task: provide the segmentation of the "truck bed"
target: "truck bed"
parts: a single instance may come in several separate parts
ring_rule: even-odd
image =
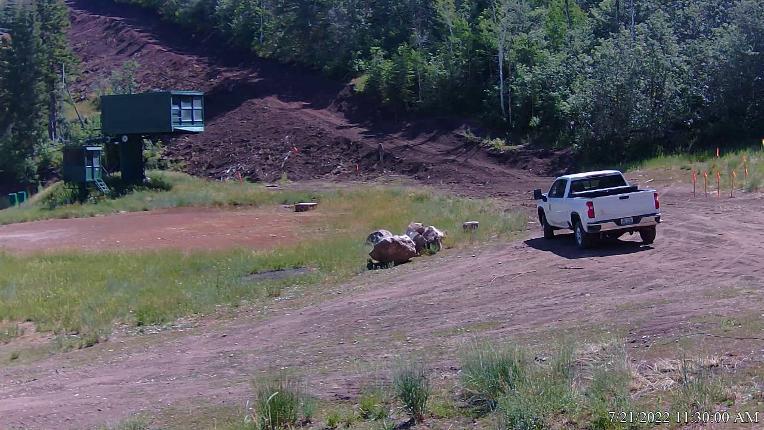
[[[617,187],[587,191],[579,192],[575,192],[571,193],[571,197],[578,198],[588,198],[590,199],[599,197],[610,196],[632,193],[640,191],[637,186],[627,186]]]

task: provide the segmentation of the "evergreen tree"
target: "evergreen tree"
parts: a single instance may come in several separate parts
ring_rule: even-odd
[[[62,113],[62,109],[64,97],[64,89],[62,85],[62,74],[72,73],[74,62],[73,56],[69,48],[67,37],[67,32],[69,25],[68,9],[62,0],[36,0],[36,7],[37,15],[40,22],[40,38],[42,46],[40,54],[42,66],[42,74],[45,87],[44,91],[47,96],[48,124],[48,136],[51,141],[58,141],[61,137],[61,130],[65,123]]]
[[[41,0],[34,2],[6,3],[0,10],[0,27],[7,29],[0,37],[0,150],[4,156],[0,158],[0,175],[2,180],[20,184],[33,182],[38,179],[39,173],[50,169],[52,143],[61,138],[65,123],[62,113],[64,94],[61,84],[63,70],[72,71],[74,63],[68,44],[66,31],[69,25],[67,8],[61,0]]]
[[[11,47],[5,50],[7,54],[5,62],[7,66],[4,70],[2,82],[5,88],[8,110],[9,132],[5,144],[10,147],[2,148],[4,154],[2,170],[15,173],[17,180],[26,180],[34,178],[35,170],[35,160],[40,152],[41,143],[46,139],[45,126],[46,102],[43,79],[42,46],[40,35],[40,25],[35,12],[24,6],[19,11],[10,26]]]

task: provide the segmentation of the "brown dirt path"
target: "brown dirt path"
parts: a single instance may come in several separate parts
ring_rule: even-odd
[[[167,407],[187,408],[201,404],[242,406],[250,393],[249,379],[263,370],[289,367],[304,375],[312,392],[323,398],[354,396],[364,375],[388,364],[393,355],[424,350],[436,365],[451,363],[462,342],[474,336],[489,336],[493,339],[520,338],[579,329],[596,338],[605,331],[624,335],[632,351],[646,352],[662,344],[672,344],[678,336],[704,332],[703,319],[717,320],[738,315],[764,315],[764,220],[760,213],[764,203],[762,195],[746,195],[733,199],[689,199],[686,190],[666,189],[662,199],[665,224],[661,225],[655,246],[642,246],[632,239],[582,252],[576,249],[569,235],[548,242],[534,230],[530,239],[473,250],[452,251],[391,270],[366,273],[344,286],[320,303],[263,314],[260,309],[243,312],[229,320],[203,322],[190,332],[172,332],[140,337],[120,336],[94,348],[60,355],[32,364],[0,369],[0,423],[11,428],[80,428],[114,422],[137,411],[155,413]],[[715,339],[713,345],[757,363],[764,363],[764,332],[750,339]]]
[[[319,216],[316,212],[296,213],[291,208],[279,207],[230,209],[197,208],[178,208],[86,218],[48,220],[0,226],[0,250],[19,252],[59,251],[68,249],[89,251],[106,250],[145,250],[149,249],[212,250],[240,247],[256,249],[267,249],[296,242],[299,238],[299,229]]]

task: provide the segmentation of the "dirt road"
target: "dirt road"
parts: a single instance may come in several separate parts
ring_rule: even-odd
[[[690,199],[685,191],[667,190],[662,196],[664,219],[655,246],[643,246],[632,239],[583,252],[576,249],[569,235],[547,242],[535,231],[525,240],[473,250],[452,251],[391,270],[365,273],[320,303],[290,308],[264,316],[254,309],[222,321],[203,321],[191,331],[162,333],[149,336],[119,336],[93,348],[59,355],[31,365],[0,368],[0,423],[9,428],[81,428],[115,421],[138,411],[154,413],[171,406],[180,410],[200,405],[242,406],[250,394],[250,378],[265,370],[289,367],[304,375],[312,392],[322,398],[353,396],[367,374],[387,364],[394,355],[423,350],[438,369],[447,369],[463,341],[478,336],[527,339],[578,330],[591,336],[624,336],[632,354],[642,354],[686,335],[701,335],[728,316],[764,315],[764,219],[761,215],[764,199],[761,195],[747,195],[732,199]],[[764,332],[747,339],[710,339],[708,346],[716,351],[746,358],[748,364],[764,361]]]
[[[254,249],[267,249],[296,242],[299,228],[318,216],[315,212],[298,213],[288,208],[276,207],[272,208],[225,209],[199,208],[180,208],[86,218],[50,220],[0,226],[0,250],[19,252],[57,251],[70,249],[83,251],[114,250],[178,249],[187,251],[194,250],[211,250],[238,247],[246,247]]]

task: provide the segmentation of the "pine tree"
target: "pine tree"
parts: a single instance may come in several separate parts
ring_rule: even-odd
[[[44,85],[44,90],[47,100],[48,122],[48,138],[52,141],[57,141],[60,137],[63,120],[61,113],[64,97],[64,90],[62,86],[62,73],[73,70],[74,59],[68,45],[67,34],[69,23],[68,10],[62,0],[38,0],[35,5],[40,24],[40,35],[42,46],[40,54],[42,66],[42,74]]]
[[[34,178],[35,162],[42,142],[46,140],[45,127],[46,101],[44,97],[44,82],[42,56],[41,58],[42,45],[40,37],[40,25],[34,10],[24,7],[19,10],[10,27],[11,41],[10,48],[4,49],[3,55],[5,65],[2,79],[7,109],[6,121],[9,123],[8,134],[4,140],[7,147],[1,148],[3,153],[1,170],[15,173],[16,179],[24,182]]]

